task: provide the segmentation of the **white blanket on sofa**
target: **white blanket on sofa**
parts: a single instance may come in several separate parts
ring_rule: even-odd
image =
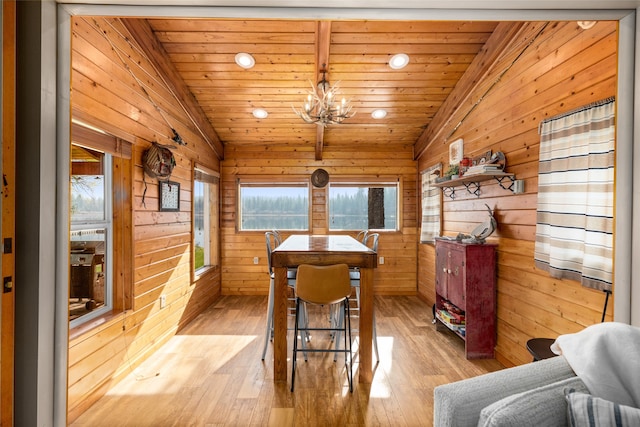
[[[577,333],[558,336],[551,348],[554,353],[563,355],[575,373],[579,376],[589,389],[592,395],[624,405],[640,408],[640,328],[616,322],[606,322],[590,326]]]

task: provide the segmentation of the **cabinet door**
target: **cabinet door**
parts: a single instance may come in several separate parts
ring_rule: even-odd
[[[436,270],[435,274],[436,278],[436,293],[442,297],[447,299],[447,281],[448,251],[448,246],[439,242],[436,245]]]
[[[464,250],[458,247],[453,247],[448,251],[447,282],[447,298],[455,305],[462,310],[466,310],[465,273],[465,255]]]

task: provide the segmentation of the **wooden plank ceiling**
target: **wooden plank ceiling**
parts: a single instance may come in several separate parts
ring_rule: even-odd
[[[258,20],[176,19],[148,19],[144,26],[151,31],[175,71],[183,80],[190,97],[194,98],[223,145],[262,144],[315,144],[317,158],[321,158],[323,147],[330,146],[367,144],[397,145],[399,150],[416,144],[444,102],[496,28],[497,22],[367,21]],[[339,125],[332,125],[325,128],[306,123],[293,112],[292,107],[300,108],[310,87],[319,80],[324,64],[330,84],[339,83],[341,95],[350,99],[356,114]],[[244,70],[233,61],[238,52],[249,52],[255,59],[255,67]],[[390,58],[396,53],[406,53],[410,58],[409,65],[396,71],[388,66]],[[266,119],[256,119],[251,112],[256,108],[264,109],[269,113]],[[377,120],[370,115],[374,109],[386,109],[387,117]],[[136,25],[129,18],[129,28]]]

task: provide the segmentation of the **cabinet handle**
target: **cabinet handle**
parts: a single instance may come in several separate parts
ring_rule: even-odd
[[[443,272],[446,273],[447,273],[447,269],[445,268],[443,268]]]
[[[455,270],[454,274],[457,276],[459,272],[459,270],[458,272],[459,267],[456,267]]]
[[[447,272],[449,274],[451,274],[452,270],[451,272],[451,269],[448,269]]]

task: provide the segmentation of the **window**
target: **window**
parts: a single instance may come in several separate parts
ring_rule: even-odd
[[[394,182],[364,183],[332,183],[329,187],[329,230],[361,230],[365,229],[388,230],[398,230],[399,206],[398,200],[399,188],[398,181]]]
[[[219,175],[201,166],[196,165],[194,169],[193,192],[193,246],[194,250],[193,257],[193,268],[196,275],[202,274],[206,270],[219,264]]]
[[[70,222],[69,247],[70,251],[69,298],[69,313],[70,327],[74,328],[99,316],[116,311],[121,311],[131,306],[131,295],[132,279],[130,274],[131,244],[127,244],[124,230],[131,230],[131,190],[126,188],[124,175],[130,173],[130,144],[109,135],[73,124],[72,129],[70,180]],[[118,242],[118,255],[115,257],[114,242]]]
[[[309,230],[309,183],[285,183],[281,184],[271,183],[259,183],[239,182],[239,230]]]
[[[111,156],[107,154],[74,145],[72,152],[70,253],[70,288],[69,315],[72,323],[82,323],[78,320],[86,321],[112,309],[111,293],[111,272],[107,270],[111,264],[107,261],[111,259],[112,247],[111,195],[112,191]]]

